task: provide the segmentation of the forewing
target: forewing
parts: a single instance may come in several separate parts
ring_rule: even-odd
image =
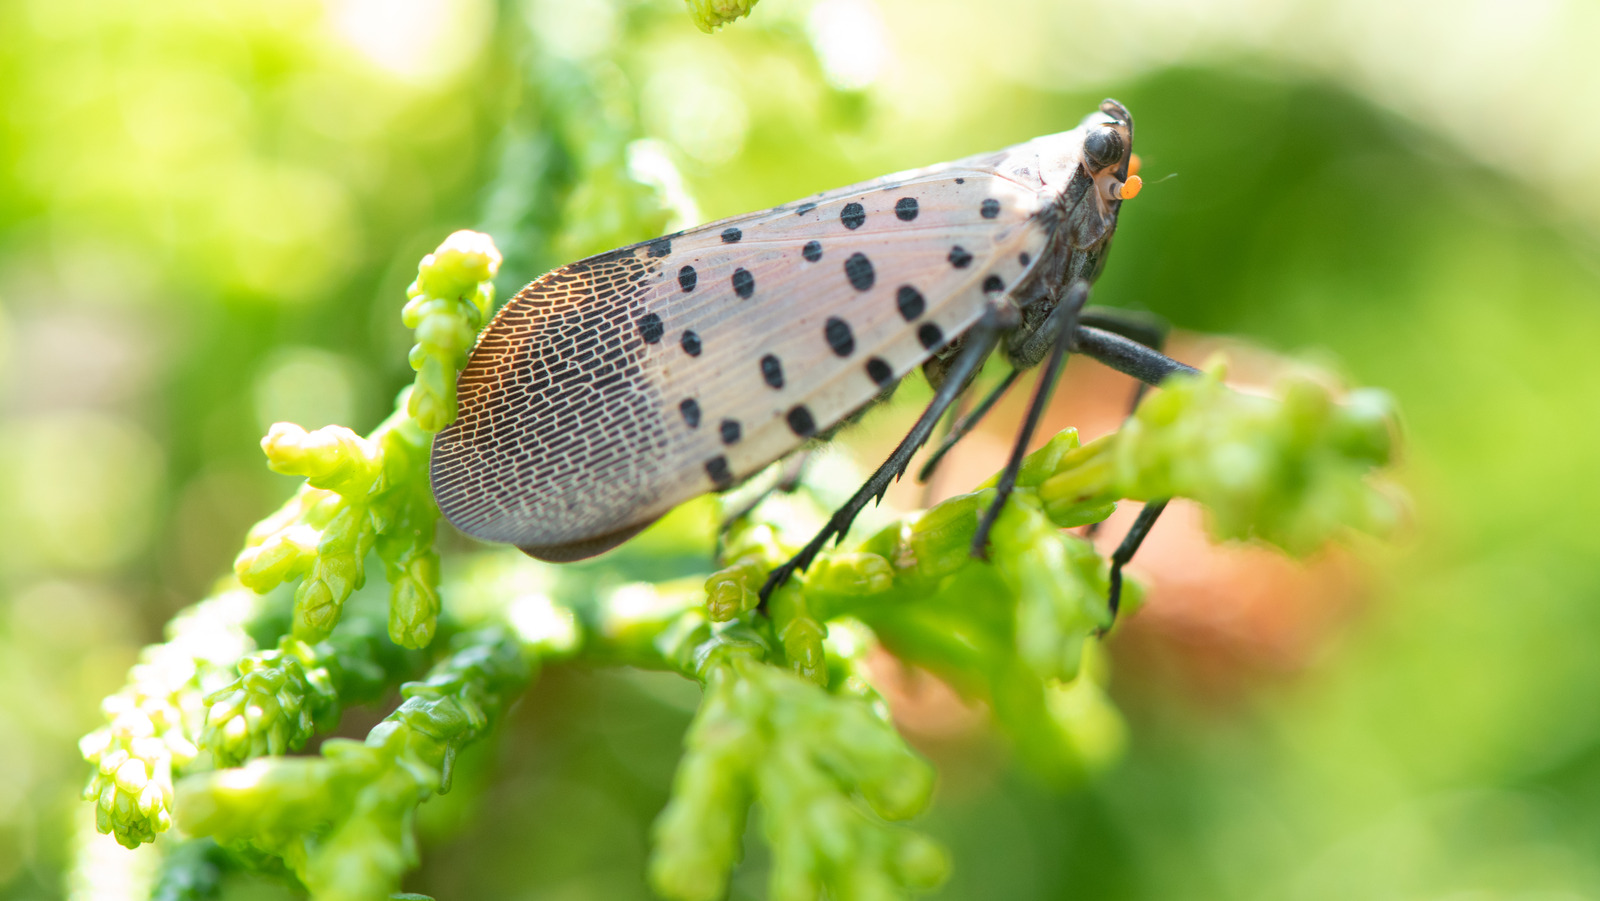
[[[605,550],[685,500],[748,476],[854,412],[975,322],[989,301],[1010,288],[1039,256],[1047,236],[1035,216],[1044,203],[1037,190],[969,162],[882,178],[767,211],[729,219],[568,265],[533,282],[502,309],[481,339],[459,381],[460,416],[434,440],[433,481],[440,508],[457,527],[480,538],[517,544],[534,555],[566,560]]]

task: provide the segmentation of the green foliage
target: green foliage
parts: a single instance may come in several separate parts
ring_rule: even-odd
[[[310,432],[290,423],[276,423],[261,444],[274,471],[307,477],[307,485],[276,513],[251,530],[245,549],[235,561],[235,574],[244,585],[260,592],[301,576],[295,596],[294,635],[314,642],[330,635],[345,601],[364,584],[367,553],[378,548],[392,581],[390,638],[406,647],[424,647],[431,639],[438,610],[437,561],[430,547],[437,517],[427,486],[428,435],[404,411],[404,394],[398,411],[367,439],[337,425]]]
[[[695,24],[701,31],[709,34],[723,25],[748,15],[758,0],[685,0],[689,7],[691,16]]]
[[[263,602],[250,591],[225,585],[218,592],[176,617],[167,629],[167,642],[145,648],[122,690],[106,699],[101,706],[109,722],[80,740],[80,753],[95,768],[83,796],[96,804],[96,828],[115,835],[120,843],[132,849],[170,828],[174,775],[192,763],[201,752],[195,741],[205,718],[205,697],[236,677],[235,664],[253,645],[246,629],[261,612]]]
[[[1277,387],[1281,402],[1230,392],[1222,383],[1222,369],[1216,366],[1202,379],[1170,379],[1161,392],[1149,396],[1120,431],[1067,454],[1060,462],[1061,472],[1041,478],[1038,493],[1052,519],[1066,525],[1118,498],[1150,500],[1182,495],[1203,502],[1212,515],[1213,529],[1219,539],[1262,539],[1298,555],[1309,553],[1346,528],[1382,534],[1396,523],[1399,513],[1395,498],[1373,490],[1366,477],[1372,468],[1389,463],[1396,423],[1392,404],[1386,395],[1371,389],[1355,392],[1346,403],[1338,403],[1327,387],[1308,379],[1293,379]]]
[[[355,617],[328,639],[313,645],[288,635],[279,640],[279,648],[247,654],[237,664],[239,679],[207,695],[205,723],[197,744],[210,751],[217,766],[236,766],[261,756],[279,756],[301,749],[312,736],[332,730],[346,706],[373,700],[405,669],[406,659],[369,620]]]
[[[485,734],[531,677],[538,648],[525,646],[510,630],[492,629],[457,636],[458,648],[423,680],[402,687],[403,703],[361,742],[329,738],[316,758],[263,757],[242,768],[192,776],[177,785],[179,824],[190,835],[212,837],[223,843],[281,859],[315,898],[348,901],[386,897],[398,890],[401,874],[417,862],[413,823],[417,806],[435,793],[449,790],[453,762],[462,747]]]
[[[438,555],[433,547],[437,518],[427,481],[428,434],[408,412],[407,397],[420,388],[403,392],[398,411],[365,438],[337,425],[309,432],[291,423],[276,423],[261,443],[273,471],[306,477],[306,483],[282,508],[252,528],[235,563],[235,576],[247,588],[262,594],[296,578],[292,629],[279,650],[249,655],[237,591],[221,594],[175,622],[179,639],[146,651],[147,662],[135,670],[126,689],[105,703],[112,724],[84,738],[83,753],[98,769],[85,794],[97,800],[97,826],[131,848],[170,828],[173,778],[206,749],[221,766],[300,748],[318,729],[333,725],[344,705],[364,699],[384,685],[380,650],[370,636],[346,636],[327,644],[347,599],[364,584],[367,555],[375,551],[390,578],[387,637],[402,648],[422,648],[432,641],[440,608]],[[498,255],[485,236],[458,232],[424,260],[404,315],[416,328],[428,359],[437,361],[438,332],[448,329],[464,304],[477,311],[476,325],[482,325]],[[218,628],[227,621],[239,635],[199,656],[184,634]],[[236,669],[237,680],[224,687],[216,679]],[[466,343],[450,360],[464,359]]]
[[[760,800],[764,834],[774,853],[769,897],[794,901],[817,898],[872,899],[900,897],[905,889],[929,889],[943,881],[948,865],[943,851],[922,835],[885,824],[920,814],[932,795],[933,770],[907,748],[893,728],[882,705],[826,690],[761,662],[750,644],[719,644],[701,655],[705,697],[688,735],[670,803],[655,824],[656,852],[651,867],[651,883],[662,896],[683,901],[713,901],[726,895],[728,874],[740,857],[747,810]]]
[[[439,608],[439,559],[433,548],[438,513],[433,504],[426,473],[430,435],[455,418],[455,380],[477,332],[486,321],[500,256],[488,236],[462,230],[452,235],[422,261],[401,317],[418,335],[410,357],[418,382],[399,399],[399,410],[365,439],[338,425],[309,432],[291,423],[276,423],[261,443],[273,471],[307,477],[307,485],[276,514],[254,528],[234,567],[240,581],[259,592],[304,575],[296,594],[295,636],[313,642],[329,635],[347,598],[365,582],[365,557],[376,549],[391,586],[389,634],[398,645],[419,649],[431,641]]]
[[[338,697],[326,667],[317,665],[310,647],[294,638],[285,639],[286,650],[258,652],[238,661],[239,681],[206,696],[207,712],[199,744],[211,749],[219,766],[236,766],[253,758],[297,751],[320,729],[326,731],[337,723]]]
[[[419,373],[405,409],[423,432],[437,432],[454,419],[456,407],[456,378],[466,361],[477,333],[487,321],[493,302],[493,281],[502,261],[498,250],[486,234],[459,230],[420,262],[417,278],[407,290],[409,300],[401,314],[404,324],[415,331],[417,340],[410,353],[410,364]]]

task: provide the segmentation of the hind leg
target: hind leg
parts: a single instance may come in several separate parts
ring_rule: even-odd
[[[1130,562],[1168,504],[1169,499],[1147,502],[1111,557],[1109,578],[1108,605],[1111,621],[1096,632],[1103,636],[1115,623],[1119,610],[1123,579],[1122,572],[1126,564]]]
[[[1147,503],[1112,555],[1110,562],[1108,600],[1111,622],[1098,632],[1103,635],[1114,625],[1119,611],[1124,568],[1132,559],[1168,504],[1168,498]],[[1163,323],[1147,323],[1142,326],[1112,312],[1088,311],[1081,319],[1087,324],[1101,327],[1139,344],[1151,351],[1159,353],[1165,343],[1166,329]],[[1129,410],[1129,416],[1150,387],[1151,381],[1141,378],[1131,399]],[[1093,538],[1103,523],[1092,523],[1087,530],[1088,537]],[[1122,347],[1116,350],[1131,359],[1138,354],[1130,348]]]

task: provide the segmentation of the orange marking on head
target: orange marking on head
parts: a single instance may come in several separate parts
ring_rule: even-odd
[[[1130,154],[1128,170],[1130,177],[1130,181],[1133,181],[1133,177],[1137,176],[1141,166],[1141,160],[1138,154]]]
[[[1120,200],[1129,200],[1136,196],[1142,188],[1142,180],[1136,175],[1130,175],[1128,179],[1120,188]]]

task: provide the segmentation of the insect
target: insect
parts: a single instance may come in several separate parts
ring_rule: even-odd
[[[982,364],[998,348],[1017,371],[1050,361],[993,506],[973,543],[979,556],[1067,350],[1076,348],[1149,380],[1183,366],[1079,317],[1090,284],[1102,269],[1122,201],[1137,194],[1131,114],[1109,99],[1072,130],[959,161],[903,172],[590,257],[541,276],[508,301],[481,336],[458,383],[459,418],[435,437],[431,465],[432,486],[442,514],[470,536],[513,545],[550,562],[581,559],[617,546],[675,506],[702,493],[728,488],[821,435],[888,393],[901,378],[920,366],[936,389],[933,401],[894,454],[800,554],[771,574],[763,597],[812,558],[899,474]]]

